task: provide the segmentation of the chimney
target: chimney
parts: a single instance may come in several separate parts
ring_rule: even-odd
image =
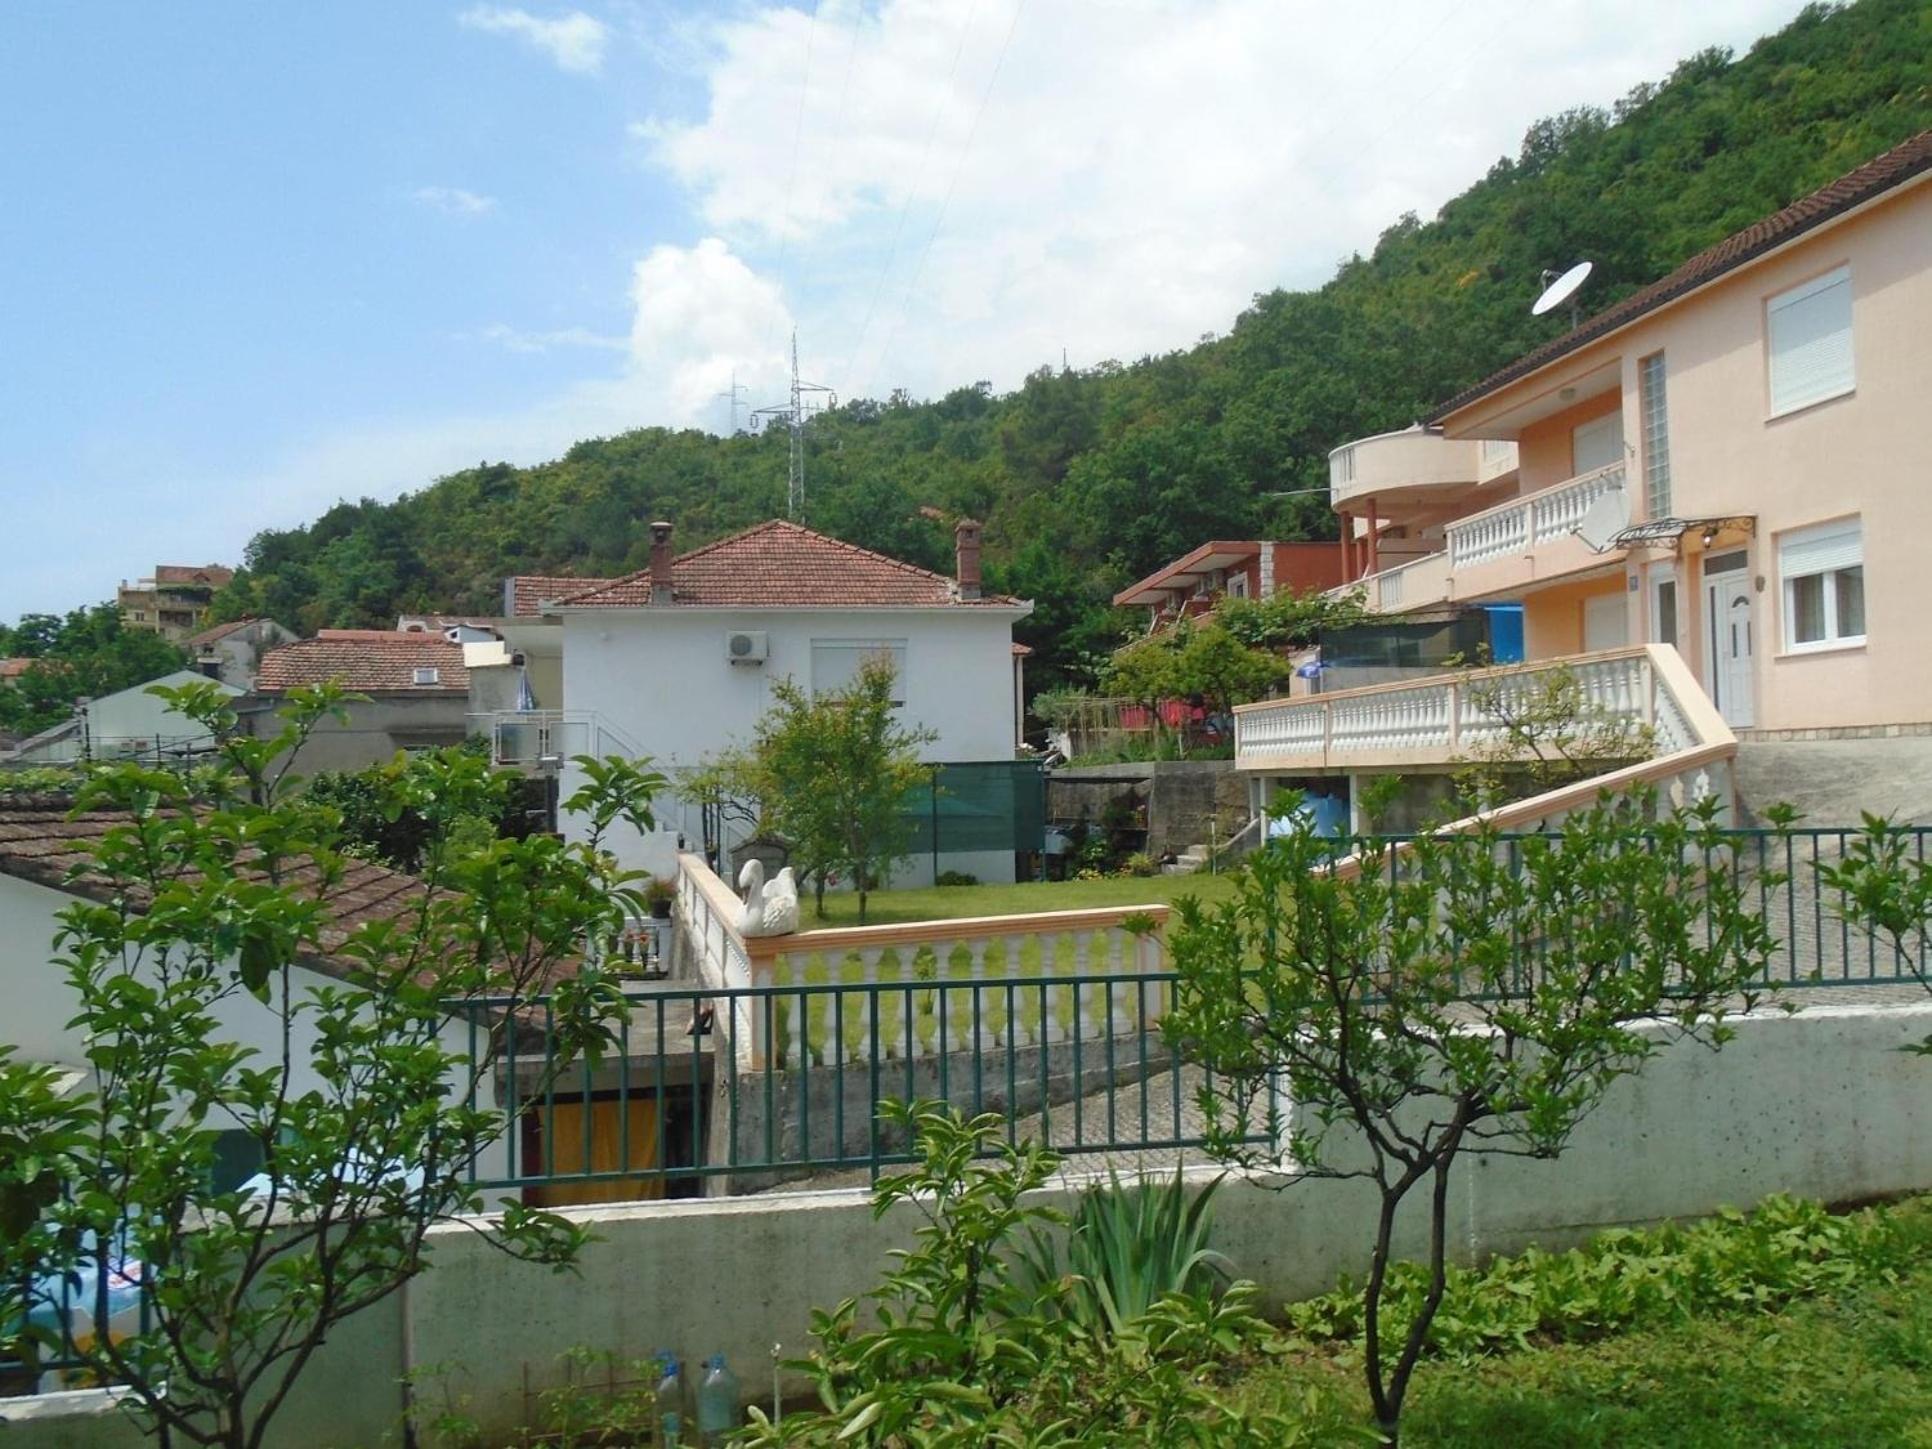
[[[651,584],[651,601],[653,605],[670,605],[673,601],[672,573],[673,553],[671,541],[673,526],[670,522],[659,520],[650,524],[652,541],[649,569]]]
[[[981,596],[981,550],[982,524],[969,518],[963,518],[955,525],[957,594],[961,600],[978,600]]]

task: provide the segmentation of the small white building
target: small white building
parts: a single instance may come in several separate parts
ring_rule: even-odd
[[[561,692],[571,719],[590,722],[590,733],[624,753],[647,757],[673,778],[697,769],[726,749],[747,744],[772,702],[772,681],[786,677],[815,692],[847,686],[868,656],[886,653],[897,665],[905,726],[935,733],[922,755],[934,764],[1010,766],[1015,758],[1018,678],[1011,628],[1032,611],[1031,603],[982,592],[979,525],[967,519],[956,528],[957,572],[950,578],[777,520],[674,557],[670,523],[654,523],[651,566],[619,580],[597,581],[543,601],[542,613],[562,621]],[[704,836],[698,807],[665,798],[656,835],[617,844],[626,865],[669,875],[681,838],[694,849]],[[1002,848],[921,852],[895,879],[895,884],[923,883],[937,870],[963,871],[992,882],[1014,879],[1015,849],[1010,841]],[[980,808],[959,793],[942,791],[937,810],[951,816]],[[577,784],[566,765],[560,789],[566,798]],[[988,810],[987,836],[998,833]]]
[[[86,759],[98,760],[132,758],[173,762],[212,750],[214,737],[148,691],[157,686],[174,687],[207,680],[199,671],[183,669],[109,695],[80,702],[72,720],[25,741],[9,759],[18,764],[64,764]],[[216,679],[214,686],[233,698],[243,691]]]

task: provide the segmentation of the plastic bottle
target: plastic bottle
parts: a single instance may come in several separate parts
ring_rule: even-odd
[[[660,1350],[656,1356],[663,1371],[654,1396],[661,1445],[666,1449],[676,1449],[683,1442],[685,1394],[679,1361],[669,1350]]]
[[[697,1419],[702,1444],[706,1446],[723,1445],[740,1422],[741,1395],[739,1382],[728,1369],[723,1354],[715,1354],[705,1362],[706,1372],[697,1390]]]

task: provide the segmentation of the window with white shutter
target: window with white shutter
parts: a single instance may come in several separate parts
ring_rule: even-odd
[[[1860,643],[1866,638],[1861,521],[1854,518],[1784,533],[1779,539],[1779,563],[1784,609],[1784,642],[1786,650],[1796,652]]]
[[[812,691],[816,695],[848,690],[858,682],[863,665],[870,659],[883,658],[892,664],[894,671],[892,703],[903,706],[907,640],[902,639],[814,639],[811,643]]]
[[[1854,386],[1851,277],[1849,267],[1842,267],[1772,298],[1767,304],[1767,339],[1770,413],[1773,417],[1851,392]]]

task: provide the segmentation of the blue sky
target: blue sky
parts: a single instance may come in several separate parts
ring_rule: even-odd
[[[722,426],[720,392],[736,372],[753,405],[777,400],[787,333],[796,324],[806,372],[847,396],[905,387],[920,395],[984,377],[1003,389],[1065,349],[1076,365],[1176,346],[1225,327],[1255,290],[1314,284],[1407,208],[1427,214],[1513,146],[1530,120],[1573,103],[1605,103],[1705,44],[1743,45],[1796,13],[1793,0],[1637,0],[1617,8],[1555,0],[1386,0],[1347,9],[1297,0],[824,0],[791,4],[446,5],[420,0],[292,5],[12,0],[0,8],[0,581],[0,618],[92,602],[157,562],[235,561],[256,529],[302,523],[340,496],[390,496],[481,458],[537,461],[584,437],[653,422]]]

